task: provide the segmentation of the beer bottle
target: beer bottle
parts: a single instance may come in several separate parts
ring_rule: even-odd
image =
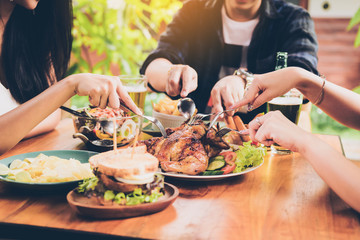
[[[268,102],[267,107],[268,111],[274,111],[278,110],[286,117],[291,121],[296,124],[298,123],[302,102],[302,96],[299,91],[295,89],[291,89],[291,90],[283,95],[284,96],[277,97]],[[277,52],[275,71],[280,69],[287,68],[287,62],[288,52]],[[276,154],[287,154],[291,153],[291,151],[278,145],[278,144],[274,143],[271,147],[271,151]]]
[[[287,66],[287,61],[288,53],[286,52],[277,52],[276,65],[275,70],[280,70],[278,69],[286,68]]]

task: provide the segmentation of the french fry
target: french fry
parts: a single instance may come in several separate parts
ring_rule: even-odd
[[[158,104],[152,103],[153,107],[153,110],[160,113],[177,116],[181,116],[180,112],[179,112],[177,107],[179,100],[173,100],[168,97],[166,97],[162,99],[157,103]]]

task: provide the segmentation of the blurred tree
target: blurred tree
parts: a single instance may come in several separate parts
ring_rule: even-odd
[[[182,2],[178,0],[91,0],[74,0],[73,10],[74,10],[73,44],[71,65],[67,74],[86,72],[109,75],[132,74],[138,74],[140,66],[150,51],[156,48],[158,36],[165,30],[166,26],[171,20],[176,11],[182,6]],[[87,104],[87,98],[75,97],[71,103],[77,107],[81,107]]]
[[[350,21],[348,26],[347,29],[348,30],[352,29],[352,28],[358,24],[360,24],[360,8],[359,8],[357,12],[355,14]],[[355,47],[359,47],[360,45],[360,25],[359,26],[356,38],[355,39],[354,45]]]
[[[74,23],[73,34],[74,38],[73,47],[73,64],[71,70],[74,72],[89,72],[101,74],[131,74],[138,73],[139,66],[144,60],[150,51],[156,47],[158,34],[163,31],[165,27],[171,20],[173,15],[183,4],[178,0],[125,0],[121,1],[115,0],[94,0],[90,1],[84,0],[74,0]]]

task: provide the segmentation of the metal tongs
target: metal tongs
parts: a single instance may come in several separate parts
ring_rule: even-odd
[[[88,111],[81,112],[74,110],[70,108],[64,106],[60,106],[60,110],[61,109],[75,116],[82,117],[88,117],[92,118],[92,116],[91,115],[86,112]]]
[[[164,138],[167,138],[167,134],[164,127],[163,126],[161,122],[157,119],[153,117],[142,115],[144,114],[140,115],[135,113],[127,106],[124,101],[120,99],[120,108],[126,111],[128,111],[145,119],[146,119],[156,125],[159,129],[161,133]]]

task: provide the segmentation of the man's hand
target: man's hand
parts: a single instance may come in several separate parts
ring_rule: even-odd
[[[176,96],[180,95],[182,97],[186,97],[188,94],[196,89],[198,85],[198,77],[196,71],[191,67],[187,65],[183,65],[177,64],[179,65],[173,65],[170,69],[168,73],[168,79],[166,83],[166,93],[170,96]]]
[[[211,97],[213,105],[212,110],[215,113],[223,111],[223,105],[227,110],[231,106],[240,101],[244,94],[244,87],[245,83],[243,79],[238,76],[227,76],[218,81],[213,88],[211,92]],[[229,112],[228,114],[233,115],[233,112]]]

